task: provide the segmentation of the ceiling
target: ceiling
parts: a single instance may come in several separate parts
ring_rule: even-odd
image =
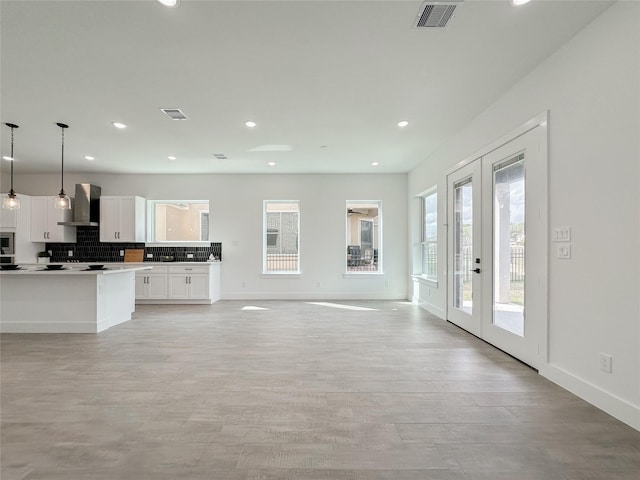
[[[60,131],[55,122],[70,124],[65,134],[65,171],[119,173],[285,173],[407,172],[431,154],[514,84],[608,7],[612,2],[536,0],[517,8],[507,0],[465,1],[445,29],[413,29],[422,1],[237,1],[182,1],[177,8],[166,8],[154,0],[114,1],[0,1],[1,40],[0,121],[19,124],[15,134],[16,173],[57,172],[60,167]],[[174,122],[159,109],[180,107],[190,120]],[[2,126],[2,155],[8,155],[9,129]],[[260,148],[291,148],[283,151],[251,151]],[[123,122],[129,127],[118,131],[111,122]],[[246,119],[258,123],[252,130],[244,125]],[[410,122],[404,129],[396,125],[402,119]]]

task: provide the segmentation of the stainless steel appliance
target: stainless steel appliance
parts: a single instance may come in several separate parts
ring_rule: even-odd
[[[101,194],[101,187],[90,184],[76,184],[75,189],[75,194],[73,210],[73,221],[69,222],[58,222],[58,225],[75,226],[99,226],[100,205],[99,201]]]
[[[0,232],[0,263],[9,264],[14,263],[15,255],[15,232]]]

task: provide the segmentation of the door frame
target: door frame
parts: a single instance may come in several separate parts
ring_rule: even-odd
[[[536,239],[538,243],[534,259],[540,267],[536,278],[529,278],[528,282],[535,282],[539,291],[539,296],[535,299],[538,303],[536,314],[540,316],[538,320],[536,334],[538,347],[538,365],[532,365],[537,369],[549,361],[548,285],[549,253],[548,198],[548,131],[549,111],[543,111],[518,127],[470,155],[445,171],[446,186],[447,190],[446,195],[447,203],[445,211],[448,212],[450,207],[448,204],[450,195],[448,177],[458,170],[506,145],[536,128],[541,128],[543,139],[540,146],[541,162],[538,166],[535,181],[535,187],[539,194],[535,213],[540,226],[540,233]],[[450,269],[448,264],[446,269],[445,296],[445,319],[449,318],[450,281],[449,276]],[[449,235],[450,226],[445,222],[447,240],[445,244],[446,258],[448,263],[450,254]],[[527,316],[531,313],[527,308]]]

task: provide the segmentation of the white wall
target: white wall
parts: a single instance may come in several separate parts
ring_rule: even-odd
[[[148,199],[194,199],[210,201],[211,241],[223,243],[222,298],[349,299],[406,299],[407,218],[406,214],[407,174],[309,175],[143,175],[65,174],[65,185],[72,186],[76,183],[93,183],[101,186],[103,195],[139,195]],[[300,248],[302,265],[302,277],[262,278],[262,217],[263,200],[299,200],[301,212]],[[383,240],[384,256],[383,275],[352,275],[345,278],[346,232],[346,200],[381,200],[383,207]],[[59,190],[59,175],[25,175],[15,176],[21,193],[32,195],[53,195]]]
[[[436,183],[439,187],[440,223],[444,222],[445,171],[541,112],[549,110],[549,226],[572,226],[572,260],[557,260],[550,247],[549,270],[548,341],[549,359],[539,372],[640,430],[640,69],[640,3],[620,2],[615,4],[523,79],[440,150],[409,174],[410,268],[420,261],[416,254],[418,204],[412,197]],[[446,302],[444,269],[445,253],[444,244],[439,257],[442,266],[438,288],[409,293],[418,297],[433,311],[444,311]],[[599,351],[613,354],[613,371],[610,375],[599,370]],[[442,226],[439,238],[444,239],[446,230]]]

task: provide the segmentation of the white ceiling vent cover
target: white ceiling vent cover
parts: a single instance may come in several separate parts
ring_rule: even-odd
[[[180,109],[176,108],[161,108],[160,110],[174,120],[188,120],[188,118]]]
[[[438,2],[426,2],[422,4],[415,24],[415,28],[443,28],[447,26],[449,22],[453,17],[456,8],[462,4],[462,0],[460,1]]]

